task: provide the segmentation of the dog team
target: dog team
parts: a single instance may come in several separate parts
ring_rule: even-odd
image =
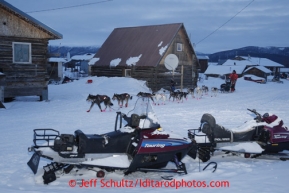
[[[132,99],[131,95],[127,93],[117,94],[115,92],[111,99],[109,96],[105,95],[93,95],[89,94],[86,100],[86,101],[91,102],[91,105],[88,111],[86,112],[90,112],[93,106],[96,104],[99,108],[101,112],[105,112],[107,108],[112,109],[113,104],[112,101],[117,101],[120,108],[123,107],[128,107],[128,101]],[[179,90],[172,92],[172,90],[169,94],[168,100],[170,101],[172,98],[172,101],[183,102],[183,98],[187,100],[190,94],[192,98],[196,98],[197,100],[201,99],[203,95],[209,95],[209,89],[206,85],[202,85],[202,87],[188,88],[186,93]],[[152,100],[154,105],[165,105],[167,98],[166,94],[162,93],[152,93],[140,92],[135,96],[140,97],[147,97],[151,99]],[[221,90],[216,87],[211,87],[211,97],[215,96],[216,97],[219,91]],[[102,110],[101,104],[104,103],[105,108],[103,109]]]

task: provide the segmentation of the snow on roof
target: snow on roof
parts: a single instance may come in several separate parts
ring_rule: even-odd
[[[252,61],[244,60],[233,60],[229,59],[224,63],[221,65],[226,66],[248,66],[257,65],[251,62]]]
[[[247,60],[253,62],[251,63],[257,64],[261,66],[270,67],[284,67],[284,65],[278,63],[266,58],[262,58],[241,56],[243,58]]]
[[[118,59],[115,59],[110,62],[110,66],[112,67],[113,66],[114,67],[118,65],[119,65],[120,61],[121,63],[121,58],[116,58]]]
[[[250,67],[244,71],[246,72],[253,68],[256,68],[266,73],[271,73],[272,71],[267,68],[263,66],[252,66],[254,67]]]
[[[136,64],[140,59],[142,55],[141,53],[139,56],[135,57],[130,57],[126,62],[127,65],[129,66],[136,65]]]
[[[91,53],[86,53],[88,54],[80,55],[75,55],[71,57],[71,60],[87,60],[87,61],[93,58],[95,54]]]
[[[209,65],[207,69],[204,73],[205,74],[216,74],[221,75],[228,74],[232,73],[233,70],[235,70],[237,74],[242,74],[244,70],[247,67],[245,66],[236,66],[238,65],[231,66],[215,65]]]
[[[49,58],[48,61],[49,62],[67,62],[67,59],[63,58],[57,58],[51,57],[53,58]]]
[[[160,53],[161,57],[166,50],[168,46],[167,44],[165,47],[161,47],[159,50],[159,55]]]
[[[94,65],[95,63],[96,62],[100,59],[98,58],[94,58],[90,59],[90,61],[88,63],[88,65]]]

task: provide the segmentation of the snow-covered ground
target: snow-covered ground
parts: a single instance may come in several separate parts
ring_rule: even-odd
[[[126,113],[131,109],[137,98],[136,94],[140,91],[149,92],[144,82],[129,78],[88,77],[67,84],[55,85],[49,85],[49,101],[38,102],[39,97],[17,97],[15,101],[8,103],[4,103],[7,109],[0,109],[1,136],[0,145],[1,149],[0,158],[0,192],[79,192],[85,187],[69,187],[69,181],[75,179],[82,179],[92,183],[84,191],[89,192],[113,192],[117,191],[134,192],[138,191],[147,192],[170,192],[176,189],[173,183],[186,182],[190,187],[185,187],[184,183],[178,188],[183,192],[281,192],[288,191],[288,162],[259,159],[246,159],[241,156],[229,156],[217,151],[210,161],[218,162],[218,168],[213,174],[211,170],[200,171],[207,163],[199,163],[198,159],[194,160],[187,156],[183,160],[187,165],[188,175],[173,174],[174,181],[162,181],[160,174],[136,172],[125,177],[118,173],[111,173],[105,177],[106,182],[127,180],[137,186],[132,188],[124,187],[108,187],[109,184],[102,184],[99,178],[95,182],[95,172],[91,171],[81,177],[74,174],[63,176],[48,185],[44,185],[41,178],[42,174],[41,166],[48,164],[42,159],[38,172],[35,176],[27,165],[31,155],[27,150],[33,143],[33,129],[40,128],[52,128],[64,133],[74,133],[75,130],[80,129],[85,133],[100,134],[114,130],[116,110],[120,110]],[[199,128],[201,116],[205,113],[209,113],[213,115],[218,123],[230,129],[236,128],[247,120],[253,119],[253,114],[249,112],[247,108],[255,109],[262,114],[267,112],[275,114],[282,118],[285,124],[289,125],[289,81],[284,79],[283,84],[274,82],[262,84],[244,80],[241,78],[237,81],[235,93],[220,93],[214,98],[209,94],[198,100],[190,98],[181,103],[167,101],[165,105],[153,106],[164,131],[165,130],[187,138],[187,129]],[[112,97],[114,93],[122,93],[125,91],[134,97],[129,103],[128,108],[119,109],[115,101],[112,111],[100,112],[97,106],[93,107],[90,113],[86,113],[90,105],[86,100],[88,94],[105,94]],[[218,87],[225,81],[217,78],[210,78],[199,83],[199,86],[204,85]],[[164,182],[163,187],[159,188],[152,187],[153,184],[140,184],[140,180],[149,179],[159,183]],[[220,182],[226,182],[228,187],[199,187],[204,181],[208,185],[211,181],[217,186]],[[90,85],[86,83],[88,79],[94,80]]]

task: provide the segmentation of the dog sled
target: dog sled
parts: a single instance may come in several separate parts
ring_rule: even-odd
[[[223,92],[229,92],[231,88],[231,81],[232,80],[228,79],[224,82],[226,83],[221,84],[220,87],[220,91]]]

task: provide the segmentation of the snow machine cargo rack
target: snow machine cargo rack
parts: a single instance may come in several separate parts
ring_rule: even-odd
[[[34,134],[33,143],[34,141],[34,147],[53,147],[54,145],[54,140],[58,137],[60,137],[60,135],[59,131],[53,129],[47,128],[43,129],[35,129],[33,130]]]

